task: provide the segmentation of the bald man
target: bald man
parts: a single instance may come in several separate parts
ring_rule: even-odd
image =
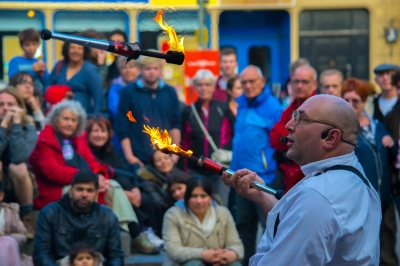
[[[250,187],[251,181],[264,182],[256,173],[246,169],[239,170],[229,179],[225,172],[223,178],[225,184],[232,186],[238,194],[259,204],[267,216],[267,229],[259,243],[257,253],[250,260],[250,265],[379,265],[379,232],[381,220],[381,207],[379,197],[368,181],[354,153],[359,127],[358,119],[352,107],[340,97],[325,95],[318,95],[308,99],[295,111],[293,117],[286,125],[289,149],[287,153],[288,158],[299,164],[305,177],[301,179],[278,201],[272,196]]]
[[[243,89],[243,95],[237,99],[238,105],[238,110],[234,130],[234,135],[232,144],[233,152],[230,168],[236,170],[248,167],[256,171],[266,184],[272,186],[275,180],[277,167],[273,155],[274,151],[270,145],[269,133],[273,125],[279,120],[282,110],[279,101],[271,94],[271,90],[265,85],[265,80],[259,67],[250,65],[243,70],[240,75],[240,79]],[[259,221],[265,230],[266,217],[258,205],[240,196],[237,201],[237,216],[236,223],[238,232],[245,248],[245,252],[243,265],[247,265],[249,259],[255,252],[258,223]]]

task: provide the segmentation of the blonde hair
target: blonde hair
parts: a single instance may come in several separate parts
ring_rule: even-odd
[[[142,56],[139,57],[138,61],[141,67],[143,67],[147,65],[153,64],[157,64],[161,66],[161,67],[163,66],[165,61],[161,59],[142,55]],[[155,50],[154,50],[150,50],[148,51],[159,52]]]
[[[27,112],[25,103],[23,99],[15,87],[11,86],[8,86],[3,89],[0,90],[0,94],[2,94],[6,93],[12,96],[16,99],[18,105],[24,112],[24,114],[22,118],[21,124],[24,125],[28,123],[33,125],[33,119],[29,119],[27,115]]]

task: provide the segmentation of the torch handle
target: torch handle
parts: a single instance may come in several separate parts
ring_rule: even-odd
[[[276,199],[281,199],[283,195],[284,194],[282,190],[275,190],[256,181],[252,181],[251,186],[252,187],[259,190],[272,195],[275,196]],[[231,176],[236,172],[230,169],[225,169],[222,171],[224,171],[230,175]]]

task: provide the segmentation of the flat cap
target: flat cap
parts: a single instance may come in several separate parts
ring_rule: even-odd
[[[390,64],[384,63],[379,65],[374,68],[374,73],[380,73],[393,70],[399,68],[399,66],[395,64]]]

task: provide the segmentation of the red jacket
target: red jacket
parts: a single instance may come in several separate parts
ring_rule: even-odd
[[[39,133],[38,141],[34,150],[29,159],[29,163],[32,171],[35,175],[39,191],[39,196],[35,199],[34,204],[35,209],[40,209],[50,203],[62,199],[62,188],[65,186],[70,185],[74,176],[78,171],[78,169],[67,165],[63,156],[60,143],[57,139],[55,132],[52,126],[48,125]],[[95,173],[101,173],[108,179],[108,170],[106,165],[103,165],[98,162],[90,150],[86,140],[86,133],[82,136],[73,138],[72,142],[76,148],[77,153],[81,155],[86,161],[91,169]],[[99,203],[104,203],[103,196],[105,195],[99,194]]]
[[[289,134],[285,127],[287,123],[291,120],[293,111],[297,109],[303,104],[305,100],[300,102],[294,101],[283,111],[280,121],[275,124],[271,130],[270,135],[270,141],[271,147],[275,149],[278,152],[283,152],[288,149],[288,145],[280,142],[280,137],[285,136]],[[300,171],[300,166],[295,163],[296,162],[290,161],[286,161],[278,164],[278,168],[279,167],[283,174],[284,178],[284,184],[287,185],[291,183],[291,179],[293,179],[295,174],[297,175],[297,172]],[[316,94],[314,93],[310,97]]]

